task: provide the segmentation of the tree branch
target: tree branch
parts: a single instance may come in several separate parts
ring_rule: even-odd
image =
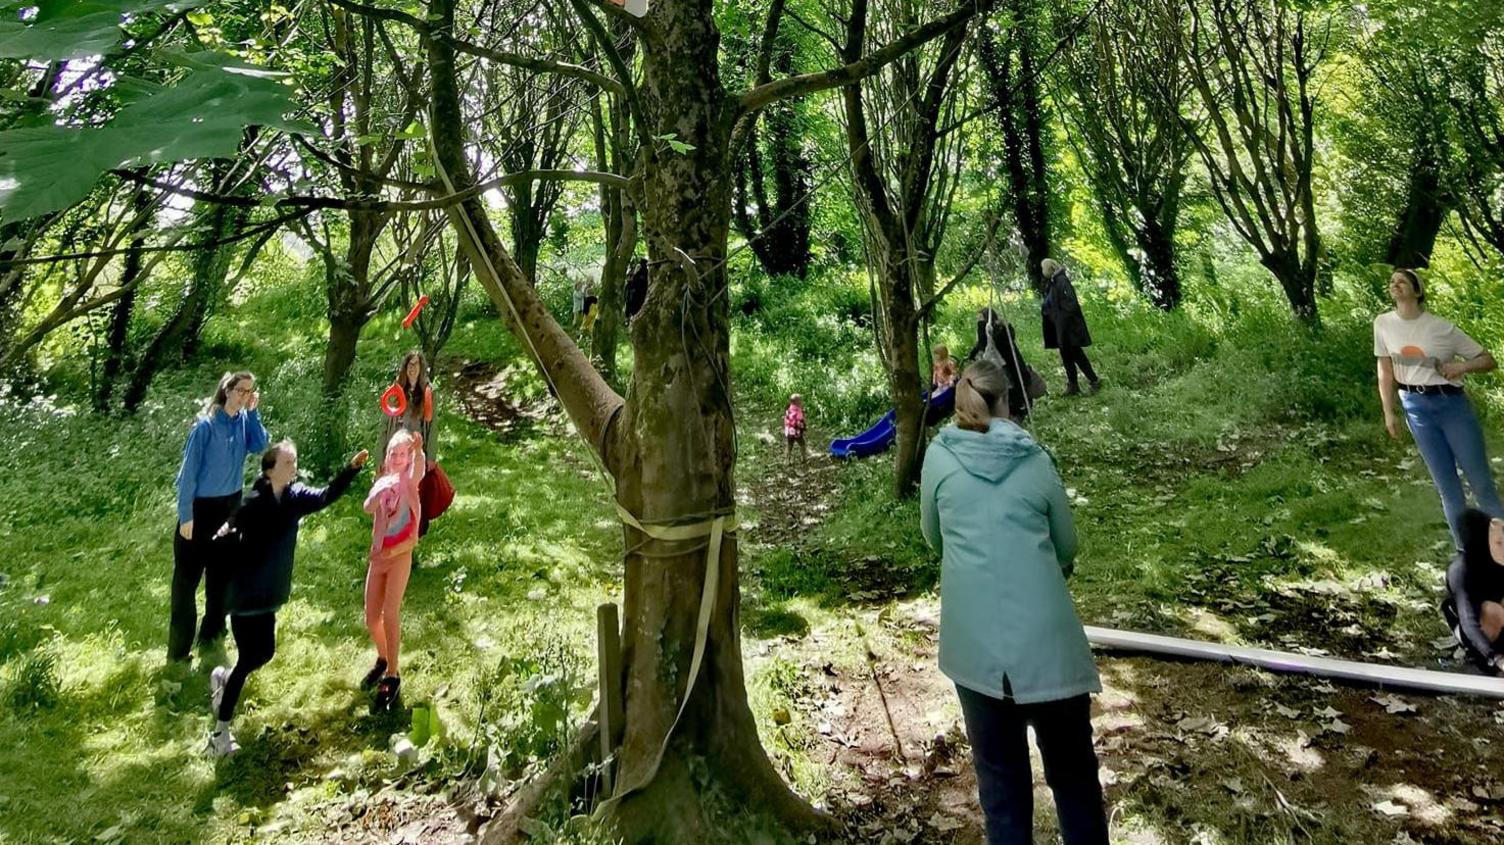
[[[773,0],[772,5],[769,11],[762,36],[756,68],[755,85],[761,86],[771,81],[770,70],[771,58],[786,0]]]
[[[264,199],[215,193],[182,187],[125,171],[115,171],[121,178],[198,201],[240,207],[300,208],[309,211],[323,209],[382,213],[436,210],[451,207],[491,190],[534,181],[583,181],[623,189],[629,187],[629,180],[617,174],[592,171],[554,170],[530,170],[505,175],[473,186],[457,193],[444,195],[431,200],[408,201],[367,200],[331,197],[290,196],[269,203]],[[436,183],[415,183],[433,194],[442,188]]]
[[[738,96],[739,105],[745,111],[755,111],[777,100],[806,95],[850,84],[873,74],[920,46],[960,26],[964,26],[974,17],[990,11],[996,0],[980,0],[976,3],[965,5],[949,14],[928,23],[865,57],[836,68],[821,72],[800,75],[758,85]]]
[[[451,34],[450,42],[456,51],[497,62],[543,73],[551,73],[578,78],[619,94],[625,93],[621,85],[610,77],[579,65],[525,56],[494,49],[455,38]],[[392,9],[373,6],[353,0],[328,0],[332,4],[358,14],[381,20],[404,24],[417,32],[426,43],[433,37],[433,29],[427,22],[407,13]],[[618,10],[627,19],[637,23],[635,18],[623,10]]]
[[[589,31],[598,48],[611,66],[621,85],[621,95],[625,100],[643,150],[652,150],[652,139],[648,129],[648,123],[632,79],[632,74],[610,36],[601,23],[589,9],[592,0],[569,0],[578,16]],[[627,18],[633,17],[622,11]],[[601,5],[598,1],[594,5]]]

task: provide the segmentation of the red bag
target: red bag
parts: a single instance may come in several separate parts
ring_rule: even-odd
[[[436,462],[429,460],[427,466],[427,470],[419,485],[419,499],[421,510],[420,536],[426,532],[429,523],[443,514],[451,505],[455,496],[455,489],[447,476]]]

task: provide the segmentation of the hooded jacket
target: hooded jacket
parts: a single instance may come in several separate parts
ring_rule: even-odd
[[[1071,572],[1078,545],[1067,497],[1051,458],[1028,433],[1011,421],[994,419],[985,434],[950,426],[942,430],[927,450],[922,473],[921,523],[925,539],[942,555],[940,669],[957,684],[978,693],[1023,704],[1063,700],[1102,689],[1088,642],[1064,580]]]
[[[291,483],[278,498],[265,475],[258,477],[249,496],[229,520],[230,534],[224,539],[235,547],[235,564],[228,579],[227,608],[231,614],[242,615],[275,612],[289,599],[294,565],[294,556],[301,519],[330,505],[346,492],[360,470],[348,465],[325,488],[310,488],[298,481]]]

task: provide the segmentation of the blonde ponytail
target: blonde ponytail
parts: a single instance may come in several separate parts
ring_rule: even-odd
[[[1007,398],[1012,383],[1003,367],[983,357],[967,366],[955,388],[955,403],[957,426],[964,429],[986,433],[993,417],[1008,418]]]

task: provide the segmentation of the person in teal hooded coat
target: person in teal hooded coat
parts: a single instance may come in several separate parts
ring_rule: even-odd
[[[1089,695],[1102,689],[1087,640],[1066,585],[1078,546],[1066,494],[1052,459],[1026,431],[1008,419],[1008,375],[992,361],[980,360],[967,367],[956,387],[956,424],[942,430],[928,449],[922,471],[921,524],[926,541],[942,555],[940,668],[957,686],[977,774],[989,845],[1021,845],[1032,842],[1032,783],[1027,732],[1033,726],[1066,845],[1105,845],[1108,841],[1106,816],[1092,739]]]

